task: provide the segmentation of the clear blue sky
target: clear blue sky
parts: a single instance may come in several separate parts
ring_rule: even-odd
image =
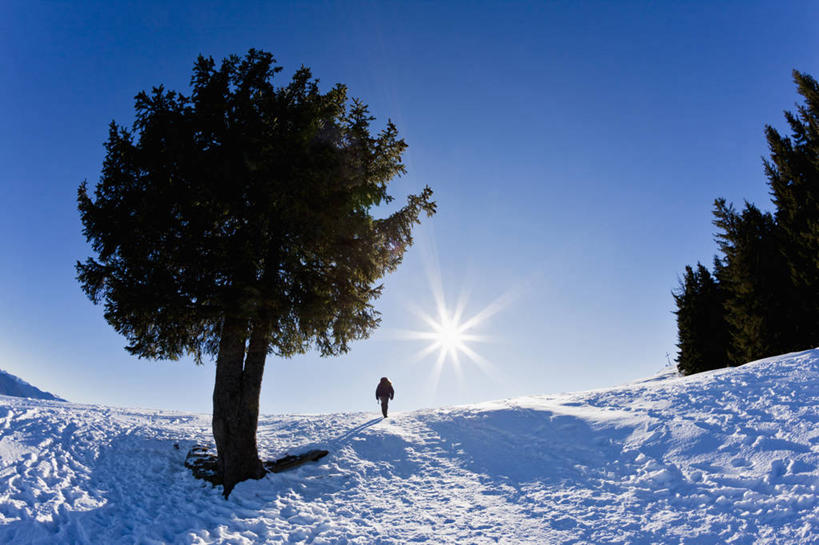
[[[711,205],[716,196],[770,206],[760,160],[766,153],[763,124],[784,128],[783,112],[798,101],[790,75],[793,68],[819,76],[819,4],[808,2],[255,2],[5,2],[0,10],[0,368],[75,402],[210,412],[214,364],[138,361],[123,350],[124,343],[79,289],[73,264],[91,254],[83,237],[75,200],[78,183],[98,181],[109,121],[132,123],[134,94],[157,84],[186,92],[195,57],[200,53],[218,58],[254,47],[272,51],[288,75],[303,63],[328,87],[339,81],[370,105],[380,124],[391,117],[410,146],[405,159],[410,172],[393,185],[399,198],[428,184],[434,189],[440,213],[420,229],[401,269],[385,280],[382,329],[342,358],[323,359],[313,354],[287,361],[268,359],[261,404],[264,413],[375,410],[373,391],[380,376],[389,375],[397,388],[396,410],[609,386],[655,373],[677,350],[672,294],[684,265],[712,261]],[[475,328],[493,342],[469,345],[493,365],[489,374],[462,358],[461,370],[447,362],[434,386],[435,354],[413,358],[427,343],[396,339],[398,330],[427,328],[410,306],[432,314],[436,306],[426,271],[437,267],[449,305],[468,292],[467,317],[505,295],[505,306]]]

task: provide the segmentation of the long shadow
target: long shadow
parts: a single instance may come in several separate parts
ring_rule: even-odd
[[[375,425],[384,419],[380,417],[377,417],[369,421],[353,428],[330,440],[327,444],[338,446],[345,443],[349,443],[351,439],[366,429]]]
[[[316,444],[310,443],[318,448],[302,447],[295,449],[296,453],[288,455],[279,459],[264,462],[265,467],[269,472],[276,473],[293,469],[309,462],[315,462],[327,455],[331,451],[336,451],[347,444],[361,432],[382,420],[380,417],[359,425],[349,430],[334,438]],[[204,480],[209,480],[206,476]]]
[[[325,469],[315,468],[296,478],[297,484],[287,477],[288,472],[276,474],[284,479],[281,482],[282,489],[276,491],[277,498],[291,490],[296,490],[299,495],[309,501],[352,488],[359,477],[355,472],[361,470],[360,466],[354,467],[357,459],[363,459],[379,465],[380,471],[388,473],[392,476],[405,479],[419,472],[419,463],[409,455],[412,444],[403,438],[388,432],[382,433],[378,432],[364,433],[384,420],[380,416],[353,427],[334,437],[313,441],[291,449],[294,453],[316,448],[329,450],[330,454],[316,463],[327,464]],[[315,467],[311,464],[304,464],[306,468]]]

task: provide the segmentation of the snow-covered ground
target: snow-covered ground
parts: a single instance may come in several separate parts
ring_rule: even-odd
[[[308,543],[317,544],[493,543],[774,544],[819,544],[819,349],[686,378],[670,373],[631,385],[582,393],[532,397],[451,408],[404,413],[384,421],[373,413],[261,417],[259,431],[260,451],[267,460],[317,447],[331,450],[328,457],[295,470],[239,484],[226,502],[219,489],[194,479],[182,465],[187,451],[194,443],[211,441],[208,416],[80,405],[0,396],[0,544]]]

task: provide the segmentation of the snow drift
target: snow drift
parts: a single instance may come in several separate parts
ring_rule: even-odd
[[[385,421],[369,413],[316,416],[269,416],[260,418],[259,445],[266,460],[314,448],[327,448],[331,454],[320,462],[238,485],[227,502],[219,490],[193,478],[182,465],[187,451],[196,443],[210,441],[209,416],[113,408],[0,397],[0,543],[141,543],[228,544],[275,543],[350,544],[458,543],[801,544],[819,543],[817,496],[819,471],[819,349],[684,378],[666,375],[626,386],[581,393],[531,397],[459,407],[404,413]]]

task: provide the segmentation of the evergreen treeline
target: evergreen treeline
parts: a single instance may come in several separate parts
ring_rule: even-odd
[[[760,358],[819,345],[819,86],[812,76],[794,71],[794,80],[804,101],[795,112],[786,112],[785,116],[792,134],[784,137],[768,125],[765,130],[771,157],[763,161],[774,208],[774,213],[764,212],[747,201],[740,212],[721,198],[715,201],[714,224],[718,229],[716,238],[720,254],[715,257],[712,273],[699,262],[695,268],[688,266],[677,290],[674,294],[678,327],[678,368],[683,375],[740,364]]]

